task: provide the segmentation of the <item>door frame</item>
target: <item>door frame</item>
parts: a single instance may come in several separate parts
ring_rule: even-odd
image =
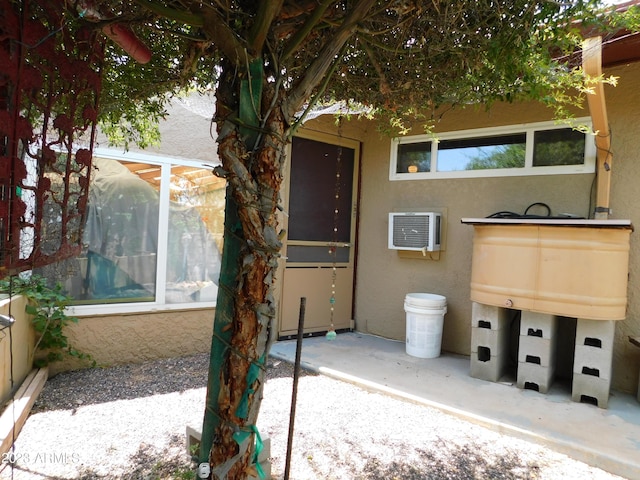
[[[296,133],[296,137],[307,139],[352,149],[354,153],[352,187],[349,258],[346,268],[352,273],[349,311],[350,319],[348,330],[353,330],[355,326],[354,321],[354,307],[356,272],[357,230],[359,199],[361,142],[357,140],[336,134],[316,131],[302,128]],[[279,300],[277,322],[277,338],[290,338],[297,333],[290,330],[283,330],[283,301],[286,293],[284,288],[287,266],[288,235],[285,235],[283,245],[278,278],[276,287]],[[290,196],[291,161],[292,151],[292,142],[287,145],[286,154],[283,195],[284,212],[279,215],[280,226],[287,232],[289,227],[287,214]],[[330,267],[334,264],[327,262],[319,262],[313,265],[290,264],[289,268],[300,269],[306,267],[312,268],[316,266],[320,268]],[[323,333],[327,329],[305,328],[305,334]],[[304,245],[310,242],[296,241],[295,245]],[[344,267],[345,263],[338,262]],[[339,246],[345,242],[338,242]]]

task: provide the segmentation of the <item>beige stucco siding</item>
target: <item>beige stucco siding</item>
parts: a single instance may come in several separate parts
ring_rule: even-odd
[[[162,358],[176,357],[206,352],[210,350],[215,309],[208,309],[181,310],[128,314],[120,314],[85,317],[79,317],[79,322],[68,327],[66,331],[70,344],[81,352],[90,353],[99,366],[108,366],[142,362]],[[50,368],[52,374],[71,369],[80,368],[87,365],[67,357],[64,361],[53,364]]]
[[[544,202],[550,206],[554,214],[569,213],[584,216],[589,215],[591,190],[594,178],[593,174],[489,178],[389,181],[390,140],[370,129],[363,139],[357,278],[355,301],[355,317],[357,330],[400,340],[405,338],[404,296],[410,292],[429,292],[446,296],[448,305],[443,334],[443,350],[463,354],[470,354],[470,277],[473,228],[460,223],[462,217],[483,217],[498,211],[507,210],[522,213],[533,202]],[[640,225],[640,176],[637,129],[639,125],[640,68],[620,68],[613,72],[624,76],[617,88],[606,88],[615,157],[611,205],[614,210],[613,218],[630,218],[635,225]],[[438,261],[406,258],[387,248],[388,213],[394,211],[425,209],[446,209],[446,243]],[[613,387],[635,392],[640,360],[627,340],[628,334],[640,332],[640,299],[634,291],[639,285],[640,279],[636,278],[640,263],[637,235],[632,235],[631,274],[628,318],[619,323],[616,340]],[[447,112],[436,128],[440,132],[551,120],[552,112],[538,105],[496,105],[489,113],[474,109]],[[584,111],[577,116],[588,114]]]
[[[391,338],[404,339],[404,296],[410,292],[438,293],[447,297],[448,309],[443,336],[443,348],[448,351],[469,354],[471,306],[469,299],[469,289],[473,228],[459,223],[462,217],[483,217],[495,212],[505,210],[522,212],[533,202],[545,202],[558,212],[568,212],[586,215],[593,175],[552,176],[431,180],[419,181],[388,181],[388,170],[390,142],[381,138],[376,146],[366,141],[363,150],[362,202],[360,209],[359,253],[367,258],[359,262],[356,301],[356,319],[358,328]],[[432,208],[446,208],[446,243],[438,261],[404,258],[395,251],[387,249],[388,212]]]
[[[36,339],[30,316],[26,314],[25,309],[27,302],[25,297],[18,295],[11,299],[7,298],[0,299],[0,314],[13,316],[15,322],[9,329],[3,328],[0,332],[0,405],[4,405],[27,376],[32,369],[34,350]]]
[[[619,86],[606,88],[607,107],[612,134],[613,165],[611,207],[615,218],[630,218],[636,230],[631,236],[627,319],[617,323],[613,368],[614,372],[613,381],[614,387],[633,392],[638,381],[638,371],[640,367],[640,349],[632,345],[628,339],[629,335],[640,335],[640,151],[640,63],[632,66],[620,67],[607,72],[619,77]]]

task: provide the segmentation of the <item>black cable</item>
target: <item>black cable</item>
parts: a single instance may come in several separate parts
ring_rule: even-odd
[[[492,214],[486,217],[487,218],[516,218],[520,216],[520,215],[514,212],[508,211],[500,211]]]
[[[498,211],[486,217],[487,218],[516,219],[581,219],[585,217],[582,217],[565,215],[551,216],[551,208],[546,203],[540,202],[535,202],[528,206],[522,214],[510,211]],[[527,213],[533,206],[543,206],[547,211],[547,215],[541,215],[529,214]]]
[[[529,209],[536,206],[542,206],[546,209],[547,213],[547,217],[551,217],[551,210],[549,206],[545,203],[541,202],[535,202],[527,207],[524,212],[525,217],[528,213]]]
[[[594,213],[594,207],[593,207],[596,201],[596,193],[597,177],[597,173],[593,178],[590,189],[589,196],[588,215],[590,216],[587,218],[591,218],[592,214],[593,211]]]

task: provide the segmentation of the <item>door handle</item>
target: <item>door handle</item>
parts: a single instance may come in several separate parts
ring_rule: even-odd
[[[340,247],[349,248],[352,246],[351,243],[345,242],[327,242],[325,245],[329,247]]]

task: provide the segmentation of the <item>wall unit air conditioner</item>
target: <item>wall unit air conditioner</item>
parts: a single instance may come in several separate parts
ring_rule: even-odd
[[[441,244],[441,214],[434,212],[394,212],[389,214],[388,248],[398,250],[423,251],[439,251]]]

